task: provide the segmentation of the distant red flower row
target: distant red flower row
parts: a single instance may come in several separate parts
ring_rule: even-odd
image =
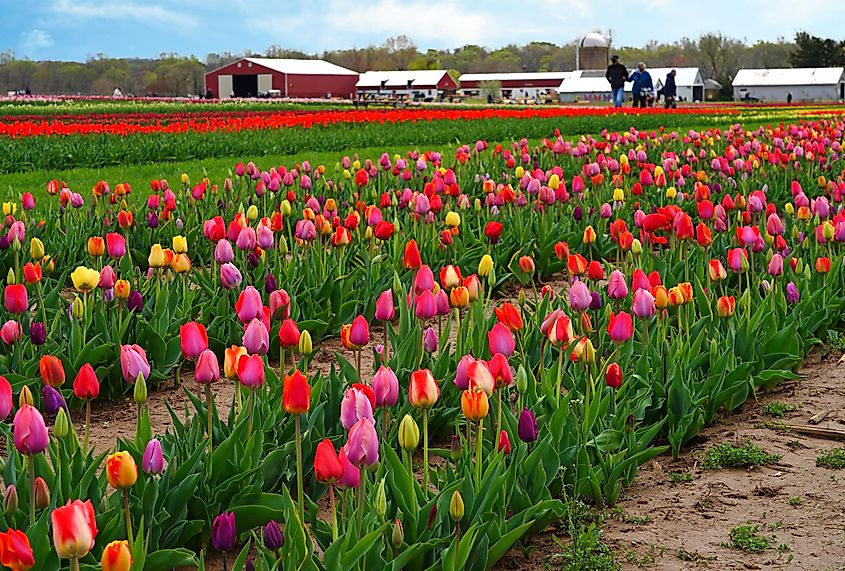
[[[711,108],[686,108],[669,111],[658,109],[633,110],[629,108],[621,111],[608,108],[553,107],[549,108],[515,109],[487,108],[481,109],[419,109],[364,111],[341,110],[304,112],[247,112],[148,114],[117,115],[104,113],[99,120],[97,114],[77,116],[79,120],[66,118],[37,119],[32,117],[0,124],[0,136],[16,138],[39,136],[100,134],[121,135],[152,133],[223,132],[320,126],[355,123],[392,123],[449,120],[473,120],[519,118],[591,117],[614,115],[618,113],[635,114],[686,114],[695,115],[740,113],[737,109]]]

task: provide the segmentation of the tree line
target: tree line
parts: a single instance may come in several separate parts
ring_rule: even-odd
[[[548,42],[532,42],[522,45],[511,44],[495,49],[474,45],[467,45],[451,50],[420,50],[408,36],[395,36],[378,45],[311,54],[274,45],[261,54],[248,51],[238,54],[228,52],[208,54],[205,60],[168,53],[152,59],[109,58],[101,53],[83,62],[39,61],[17,58],[11,50],[0,53],[0,93],[29,89],[34,94],[110,95],[116,86],[126,94],[141,95],[180,96],[202,94],[205,72],[245,57],[320,58],[356,71],[387,70],[447,69],[455,73],[564,71],[574,69],[576,60],[576,41],[561,45]],[[629,68],[642,60],[652,67],[699,67],[705,77],[717,80],[728,94],[734,76],[740,68],[821,67],[845,65],[845,41],[814,36],[806,32],[798,32],[792,40],[759,41],[752,44],[717,33],[705,33],[696,39],[686,38],[670,43],[652,41],[641,47],[620,46],[611,48]]]

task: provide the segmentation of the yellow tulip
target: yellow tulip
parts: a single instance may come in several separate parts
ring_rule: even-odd
[[[108,482],[113,488],[121,490],[129,488],[133,486],[137,480],[137,466],[133,457],[126,450],[114,453],[107,458],[106,465],[106,474]]]
[[[40,239],[36,238],[32,238],[30,244],[30,257],[34,260],[39,260],[44,257],[45,252],[43,243]]]
[[[460,216],[457,212],[451,211],[447,213],[445,220],[446,225],[450,227],[456,227],[460,226],[461,222]]]
[[[81,292],[88,292],[93,290],[98,286],[100,278],[100,273],[96,270],[82,266],[78,266],[71,274],[71,279],[75,289]]]
[[[494,263],[492,258],[489,254],[485,254],[481,259],[479,263],[478,270],[478,275],[482,277],[486,277],[489,275],[493,268]]]
[[[155,268],[161,268],[165,262],[165,258],[163,250],[160,244],[156,243],[151,246],[150,253],[148,257],[148,262],[150,267]]]
[[[172,242],[172,248],[175,253],[186,253],[188,250],[188,246],[186,237],[179,235],[173,237]]]

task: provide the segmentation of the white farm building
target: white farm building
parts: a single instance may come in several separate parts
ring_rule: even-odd
[[[446,70],[416,70],[414,71],[370,71],[360,74],[356,87],[360,98],[366,94],[386,96],[403,96],[423,100],[432,100],[442,95],[454,94],[459,86]]]
[[[807,101],[828,101],[845,99],[845,68],[840,67],[824,68],[755,69],[742,69],[738,71],[732,83],[734,100],[786,101],[790,93],[794,102]]]
[[[604,70],[574,71],[572,76],[564,80],[557,90],[561,102],[578,102],[585,101],[592,102],[611,101],[611,91],[610,86],[606,79]],[[676,69],[676,76],[677,96],[685,101],[704,101],[704,81],[698,67],[668,67],[666,68],[647,68],[655,88],[655,92],[661,89],[669,72]],[[626,100],[630,97],[632,82],[626,82],[625,86]]]

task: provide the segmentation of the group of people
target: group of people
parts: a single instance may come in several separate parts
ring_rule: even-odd
[[[646,69],[645,63],[639,62],[635,71],[629,74],[627,68],[619,62],[619,55],[613,55],[606,72],[606,77],[612,88],[612,100],[616,108],[622,107],[624,102],[624,90],[626,82],[632,82],[633,107],[638,108],[652,107],[656,98],[658,102],[661,95],[664,100],[665,109],[676,108],[677,90],[675,80],[676,70],[672,70],[665,78],[662,88],[655,93],[654,85],[651,75]]]

